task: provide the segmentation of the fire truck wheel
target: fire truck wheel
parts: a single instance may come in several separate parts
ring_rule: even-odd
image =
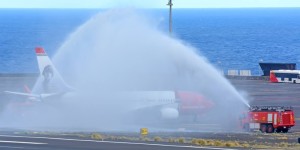
[[[277,128],[276,131],[278,133],[282,132],[282,129],[281,128]]]
[[[265,125],[261,125],[261,129],[260,129],[262,133],[265,133],[267,130],[267,126]]]
[[[268,125],[267,129],[267,133],[273,133],[274,131],[274,129],[272,125]]]
[[[288,128],[286,128],[282,129],[283,134],[284,133],[287,133],[288,132]]]

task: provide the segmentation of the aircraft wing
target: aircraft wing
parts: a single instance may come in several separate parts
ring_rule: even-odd
[[[29,97],[33,97],[40,98],[40,95],[33,94],[27,93],[18,92],[8,91],[4,91],[4,93],[15,95],[24,96]]]
[[[34,101],[41,101],[43,99],[50,98],[55,96],[62,95],[62,93],[56,93],[40,94],[41,95],[35,94],[26,93],[18,92],[8,91],[4,91],[4,93],[15,95],[19,96],[23,96],[28,98],[30,99],[34,99]]]

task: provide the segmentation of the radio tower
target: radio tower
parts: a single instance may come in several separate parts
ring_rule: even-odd
[[[166,5],[170,6],[170,8],[169,12],[170,10],[169,15],[169,32],[171,35],[172,31],[172,7],[173,5],[172,0],[169,0],[168,4]]]

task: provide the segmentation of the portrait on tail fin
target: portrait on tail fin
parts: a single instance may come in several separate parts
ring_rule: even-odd
[[[48,92],[49,92],[50,88],[49,90],[49,83],[52,78],[53,78],[54,74],[54,73],[53,69],[51,65],[48,65],[44,67],[42,74],[44,78],[43,85],[45,91]]]

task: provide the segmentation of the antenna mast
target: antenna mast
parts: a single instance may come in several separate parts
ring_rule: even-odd
[[[168,4],[166,5],[170,6],[169,15],[169,32],[171,35],[172,31],[172,7],[173,5],[172,0],[169,0]]]

